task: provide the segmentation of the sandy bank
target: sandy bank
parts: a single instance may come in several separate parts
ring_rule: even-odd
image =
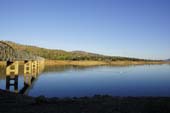
[[[77,61],[61,60],[45,60],[45,65],[48,66],[62,66],[66,65],[67,66],[71,65],[76,66],[99,66],[103,65],[118,66],[122,66],[137,65],[157,65],[166,64],[170,64],[170,62],[158,61],[114,61],[110,62],[102,61]],[[6,62],[2,61],[0,61],[0,66],[5,66],[6,64]],[[23,61],[19,61],[19,64],[22,65],[25,63]]]
[[[114,61],[110,62],[100,61],[68,61],[52,60],[45,60],[45,65],[70,65],[85,66],[92,66],[105,65],[120,66],[135,65],[143,65],[147,64],[149,65],[160,64],[165,64],[168,62],[157,62],[153,61],[155,62],[147,61]]]

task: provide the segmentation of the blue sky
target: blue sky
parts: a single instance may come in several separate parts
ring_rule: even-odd
[[[136,57],[140,58],[163,59],[170,58],[170,0],[0,0],[0,40],[7,40],[14,41],[18,43],[26,44],[35,45],[47,48],[60,49],[71,51],[74,50],[80,50],[99,53],[107,55],[119,56]]]

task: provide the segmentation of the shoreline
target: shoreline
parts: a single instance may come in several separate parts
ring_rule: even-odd
[[[104,95],[95,95],[92,97],[81,97],[75,98],[77,97],[71,98],[59,98],[55,97],[53,98],[49,98],[42,96],[36,97],[32,97],[24,95],[9,92],[2,90],[0,90],[0,113],[16,113],[14,112],[21,113],[72,113],[166,113],[170,112],[170,97],[123,97]]]
[[[45,60],[45,66],[86,66],[84,67],[89,66],[126,66],[141,65],[155,65],[170,64],[170,62],[160,61],[110,61],[112,62],[106,61],[78,61],[62,60]],[[0,66],[5,66],[6,64],[6,62],[4,61],[0,61]],[[19,61],[19,64],[22,65],[25,63],[23,61]]]
[[[169,113],[170,111],[170,95],[169,97],[147,96],[135,96],[119,96],[101,95],[97,95],[85,97],[76,97],[60,98],[56,97],[50,98],[43,96],[34,97],[15,93],[6,91],[0,89],[0,113],[54,113]],[[119,66],[140,65],[151,65],[170,64],[170,63],[164,62],[147,62],[137,61],[139,62],[131,61],[120,61],[110,62],[88,61],[62,61],[46,60],[45,63],[46,66],[67,66],[71,65],[78,66],[97,66],[104,65]],[[1,65],[5,65],[5,62],[0,62]],[[23,65],[23,62],[20,62],[20,65]]]
[[[170,64],[170,62],[158,61],[114,61],[110,62],[104,61],[72,61],[56,60],[45,60],[45,65],[48,66],[54,66],[67,65],[82,66],[100,66],[104,65],[115,66],[123,66],[138,65],[157,65],[166,64]]]

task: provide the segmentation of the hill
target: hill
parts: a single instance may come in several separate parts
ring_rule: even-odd
[[[152,60],[139,59],[135,58],[119,57],[113,56],[109,56],[93,53],[86,52],[82,51],[69,51],[71,52],[67,51],[54,49],[48,49],[35,46],[26,45],[20,44],[14,42],[8,41],[3,41],[7,43],[16,49],[16,50],[26,52],[24,53],[32,54],[38,56],[46,58],[44,59],[55,60],[71,60],[76,61],[81,60],[85,60],[102,61],[126,61],[124,60],[133,61],[150,61]]]

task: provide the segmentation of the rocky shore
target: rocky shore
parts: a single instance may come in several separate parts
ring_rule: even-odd
[[[23,95],[8,92],[1,90],[0,91],[0,113],[170,113],[170,97],[114,97],[106,95],[100,96],[102,95],[96,95],[92,97],[71,98],[65,98],[61,99],[57,98],[47,98],[43,96],[35,97],[36,98]]]

